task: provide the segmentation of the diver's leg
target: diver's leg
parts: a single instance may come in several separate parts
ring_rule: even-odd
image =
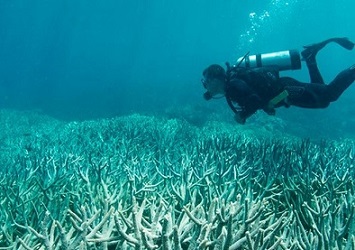
[[[311,83],[315,83],[324,84],[324,81],[322,76],[319,70],[316,60],[315,55],[311,57],[307,57],[309,58],[305,59],[306,60],[306,64],[309,72]]]
[[[313,83],[319,83],[324,84],[324,81],[321,75],[317,65],[316,58],[317,53],[329,43],[334,42],[346,49],[351,50],[354,48],[354,43],[349,40],[346,38],[331,38],[319,43],[314,44],[310,45],[304,46],[305,49],[301,52],[303,60],[305,60],[308,68],[312,84]]]
[[[336,77],[331,83],[327,85],[327,97],[331,103],[337,100],[341,95],[355,80],[355,63],[354,65],[347,69],[339,73]]]

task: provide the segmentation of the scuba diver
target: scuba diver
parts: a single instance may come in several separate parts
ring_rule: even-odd
[[[247,118],[254,114],[258,110],[262,110],[270,115],[275,115],[275,108],[295,106],[305,108],[324,108],[328,107],[330,103],[336,101],[341,95],[355,80],[355,64],[349,68],[339,73],[329,84],[325,84],[317,66],[316,57],[317,53],[330,42],[333,42],[348,50],[352,50],[355,44],[347,38],[332,38],[322,42],[304,46],[304,50],[301,52],[302,60],[306,62],[310,77],[311,83],[304,83],[290,77],[279,77],[279,71],[291,69],[301,69],[301,58],[299,52],[295,50],[284,51],[265,54],[251,55],[248,53],[243,57],[239,58],[236,65],[231,66],[227,63],[227,71],[222,66],[215,64],[211,65],[203,71],[203,77],[202,82],[204,87],[207,91],[204,95],[205,100],[215,99],[221,97],[225,97],[229,106],[235,114],[235,120],[241,124],[245,124]]]

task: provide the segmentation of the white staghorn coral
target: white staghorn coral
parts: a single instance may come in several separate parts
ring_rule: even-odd
[[[354,141],[313,143],[309,141],[283,138],[249,137],[237,130],[219,129],[198,128],[178,120],[168,120],[160,118],[134,115],[115,119],[69,123],[55,123],[56,128],[47,129],[34,135],[26,135],[26,144],[21,136],[6,141],[6,148],[23,147],[16,151],[6,150],[0,156],[0,160],[3,165],[0,183],[0,249],[230,249],[351,249],[355,246],[354,199]]]

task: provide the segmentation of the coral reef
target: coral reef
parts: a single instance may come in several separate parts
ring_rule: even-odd
[[[5,129],[1,132],[0,153],[1,172],[0,187],[0,249],[209,249],[355,249],[354,196],[354,142],[349,140],[314,142],[270,134],[261,137],[257,131],[216,122],[206,123],[201,129],[181,120],[135,115],[104,120],[65,123],[43,119],[25,119],[25,121],[34,121],[30,126],[18,127],[15,123],[24,120],[16,117],[25,115],[2,112],[0,116]],[[11,115],[15,119],[3,119]]]

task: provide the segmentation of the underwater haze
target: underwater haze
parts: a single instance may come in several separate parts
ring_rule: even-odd
[[[202,71],[211,64],[233,63],[247,52],[253,54],[295,49],[333,37],[346,37],[355,42],[354,0],[186,0],[179,1],[67,0],[0,0],[0,249],[102,250],[173,249],[187,250],[248,249],[355,249],[355,86],[350,86],[340,98],[326,109],[310,110],[292,107],[278,109],[275,117],[258,111],[243,125],[236,123],[225,99],[206,101],[203,97],[205,90],[201,83]],[[355,63],[355,50],[348,51],[333,43],[326,46],[317,57],[325,82],[330,83],[337,74]],[[310,82],[304,63],[301,70],[282,71],[280,75],[294,77],[302,82]]]
[[[91,0],[63,1],[15,1],[2,0],[0,6],[0,108],[20,110],[36,110],[59,119],[74,120],[103,118],[135,113],[148,113],[175,116],[197,116],[191,121],[202,120],[216,113],[231,123],[233,115],[224,100],[205,102],[202,97],[204,90],[200,82],[202,70],[212,63],[233,62],[248,51],[255,53],[292,49],[302,50],[302,46],[336,36],[355,40],[355,24],[353,19],[355,6],[354,0],[273,0],[263,1],[231,0],[215,1],[209,0],[155,1],[95,1]],[[277,116],[288,130],[304,137],[341,137],[354,135],[355,115],[353,98],[355,86],[351,86],[338,100],[325,110],[307,110],[295,108],[277,110]],[[339,72],[355,63],[355,54],[331,43],[318,56],[319,66],[326,82],[330,82]],[[302,81],[308,81],[308,72],[303,64],[301,70],[281,74],[293,76]],[[272,118],[262,117],[249,120],[247,126],[263,123],[272,123]]]

